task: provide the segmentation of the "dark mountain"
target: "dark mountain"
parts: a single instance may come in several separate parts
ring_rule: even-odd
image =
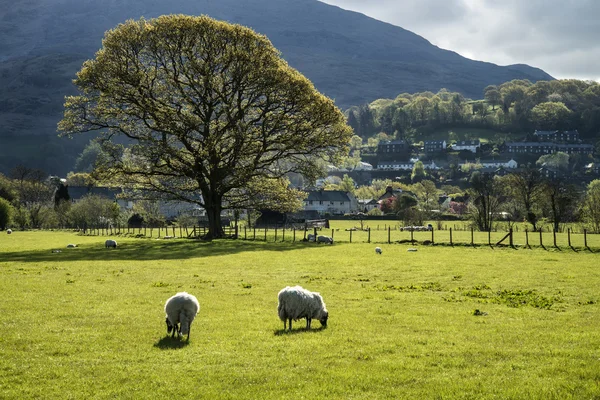
[[[402,28],[313,0],[22,0],[16,1],[0,0],[0,136],[0,171],[15,163],[39,161],[35,166],[50,169],[55,163],[48,160],[47,147],[24,160],[19,151],[11,146],[24,140],[23,135],[37,135],[28,144],[48,141],[39,137],[56,134],[56,123],[60,120],[64,95],[75,93],[71,81],[83,62],[92,57],[99,48],[105,31],[128,19],[151,18],[164,14],[180,13],[194,15],[205,14],[215,18],[245,25],[268,36],[289,63],[314,82],[319,90],[335,100],[342,109],[384,97],[395,97],[398,93],[430,90],[435,92],[444,87],[451,91],[458,91],[471,98],[481,98],[485,85],[501,83],[512,79],[547,80],[553,78],[541,70],[524,65],[503,66],[466,59],[454,52],[438,48],[423,38]],[[63,159],[59,174],[70,168],[75,154]],[[72,146],[59,143],[49,147],[60,153]]]

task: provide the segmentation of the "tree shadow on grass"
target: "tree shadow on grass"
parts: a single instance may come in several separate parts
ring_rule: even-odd
[[[189,345],[189,341],[182,339],[169,336],[165,336],[156,342],[153,346],[163,350],[176,349],[180,349],[185,347]]]
[[[320,326],[322,327],[308,329],[304,327],[299,329],[286,330],[282,329],[275,330],[274,333],[275,336],[293,335],[300,334],[304,334],[317,333],[322,331],[326,329],[326,327]]]
[[[301,242],[291,243],[270,243],[239,240],[216,240],[209,242],[201,242],[192,240],[162,241],[142,239],[124,242],[118,248],[104,248],[104,238],[99,238],[97,244],[84,244],[72,249],[63,248],[59,250],[55,248],[46,248],[32,251],[6,252],[1,255],[0,262],[34,262],[57,261],[91,261],[130,260],[134,261],[155,260],[169,260],[216,256],[256,251],[287,251],[301,248],[307,244]]]

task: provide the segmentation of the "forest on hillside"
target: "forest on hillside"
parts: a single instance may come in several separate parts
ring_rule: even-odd
[[[412,94],[402,93],[394,99],[378,99],[369,104],[353,106],[346,110],[348,123],[361,138],[368,138],[383,133],[393,139],[405,139],[413,142],[427,139],[429,134],[441,129],[452,128],[490,129],[513,134],[521,137],[531,133],[535,130],[578,130],[584,140],[596,143],[600,129],[600,83],[593,81],[569,80],[540,81],[533,83],[527,80],[514,80],[498,85],[490,85],[485,88],[481,100],[471,100],[457,93],[442,89],[436,93],[426,92]]]

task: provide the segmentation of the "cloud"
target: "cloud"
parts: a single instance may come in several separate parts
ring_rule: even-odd
[[[389,0],[323,0],[323,2],[360,12],[375,18],[413,31],[439,47],[455,51],[464,56],[475,59],[504,65],[522,63],[541,68],[552,75],[559,78],[596,79],[600,76],[600,70],[596,60],[600,59],[600,44],[596,41],[600,34],[600,25],[597,20],[600,15],[600,1],[594,0],[448,0],[406,0],[401,2]]]

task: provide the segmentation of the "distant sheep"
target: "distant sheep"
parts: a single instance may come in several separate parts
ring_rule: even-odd
[[[7,229],[7,234],[12,234],[12,230],[11,229]]]
[[[307,240],[310,242],[315,242],[315,240],[316,236],[313,234],[308,234],[307,236]]]
[[[323,327],[327,327],[328,313],[325,304],[320,294],[309,291],[299,286],[291,287],[288,286],[280,291],[278,295],[278,316],[284,323],[284,329],[285,331],[289,320],[289,330],[292,331],[292,320],[298,320],[306,317],[306,329],[310,329],[312,319],[318,319]]]
[[[333,243],[333,238],[327,236],[320,235],[316,238],[318,243],[334,244]]]
[[[378,254],[382,254],[382,249],[380,247],[376,247],[375,250],[376,253]]]
[[[172,333],[173,338],[177,332],[178,336],[187,334],[187,339],[189,342],[190,331],[191,325],[196,316],[199,311],[200,307],[199,303],[196,297],[186,292],[179,292],[167,300],[164,308],[166,315],[167,334]]]
[[[116,248],[117,246],[117,242],[115,240],[109,239],[105,241],[105,247],[108,248]]]
[[[67,248],[75,248],[78,246],[75,244],[69,244],[68,243]]]

